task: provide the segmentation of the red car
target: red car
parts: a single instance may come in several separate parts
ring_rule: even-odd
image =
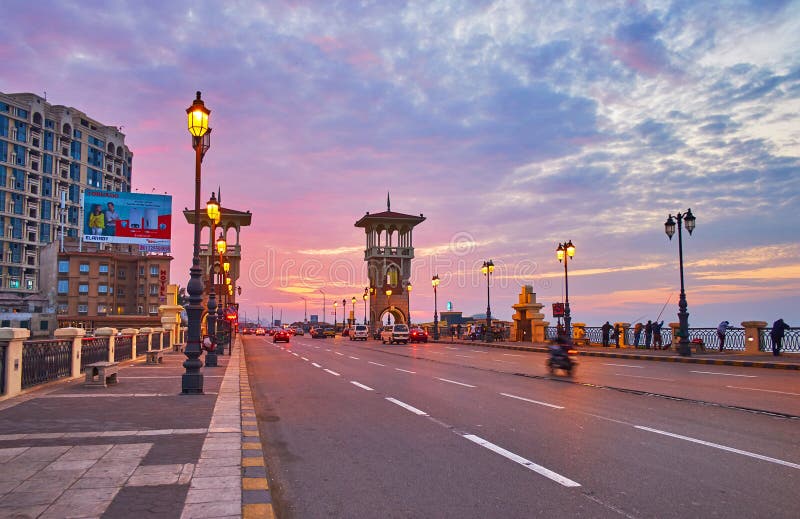
[[[414,342],[423,342],[428,343],[428,333],[424,329],[420,328],[412,328],[409,333],[409,342],[413,343]]]
[[[288,331],[280,329],[282,330],[276,330],[273,336],[273,343],[282,342],[289,343],[291,335]]]

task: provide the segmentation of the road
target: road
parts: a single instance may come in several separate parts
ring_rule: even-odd
[[[796,517],[800,504],[800,419],[784,415],[800,415],[798,374],[775,370],[589,358],[582,358],[575,380],[549,376],[544,368],[545,355],[468,345],[393,346],[336,339],[293,338],[291,344],[273,344],[270,338],[244,337],[248,368],[277,511],[280,518],[351,517],[746,517]]]

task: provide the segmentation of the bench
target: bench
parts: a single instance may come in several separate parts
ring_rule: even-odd
[[[173,343],[173,351],[176,352],[183,352],[185,345],[184,343]]]
[[[85,373],[86,377],[84,386],[89,387],[107,387],[107,384],[116,384],[118,381],[117,377],[119,364],[114,362],[98,362],[85,366]]]
[[[164,349],[159,349],[155,350],[149,350],[145,352],[146,358],[146,364],[159,364],[163,363]]]

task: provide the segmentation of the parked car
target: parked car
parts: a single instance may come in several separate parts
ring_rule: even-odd
[[[266,335],[266,331],[264,328],[260,327],[256,329],[255,334],[257,336],[264,336]]]
[[[273,338],[273,343],[282,342],[290,343],[291,334],[286,330],[279,329],[274,333]]]
[[[312,338],[325,338],[324,332],[322,328],[312,328],[310,332]]]
[[[423,342],[428,343],[428,333],[424,329],[420,328],[412,328],[409,333],[409,342]]]
[[[396,324],[394,325],[389,325],[384,327],[381,333],[381,340],[383,344],[390,343],[388,344],[400,343],[407,344],[409,339],[409,330],[407,324]]]
[[[327,338],[329,337],[334,338],[335,336],[335,329],[331,327],[326,327],[323,332],[325,337]]]
[[[302,327],[299,326],[294,328],[294,335],[299,336],[304,336],[304,331]]]
[[[368,337],[368,327],[365,325],[355,325],[351,330],[349,334],[350,341],[361,340],[366,341]]]

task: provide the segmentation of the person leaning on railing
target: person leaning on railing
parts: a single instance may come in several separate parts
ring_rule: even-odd
[[[792,328],[781,319],[775,321],[770,332],[772,343],[772,351],[774,356],[779,356],[782,347],[782,343],[786,330],[790,330]]]

